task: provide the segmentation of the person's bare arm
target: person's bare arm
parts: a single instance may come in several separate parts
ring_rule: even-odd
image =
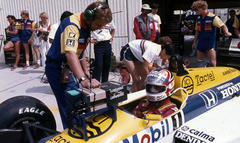
[[[149,73],[149,62],[148,61],[144,59],[143,66],[143,70],[142,71],[145,78]]]
[[[223,31],[224,32],[226,37],[229,37],[233,35],[228,31],[228,29],[226,25],[225,25],[224,25],[221,27]]]
[[[196,41],[197,41],[199,35],[199,31],[196,30],[194,39],[192,47],[192,49],[195,49],[196,45]]]
[[[78,60],[78,58],[75,52],[71,51],[66,51],[65,55],[66,57],[70,68],[73,72],[77,79],[79,79],[83,76],[85,76],[85,75],[81,66]]]
[[[85,76],[85,73],[84,73],[79,61],[77,56],[75,52],[71,51],[67,51],[65,54],[66,57],[70,68],[78,80],[83,76]],[[80,83],[84,86],[82,87],[90,87],[90,83],[89,79],[87,79],[83,81]],[[93,79],[92,82],[92,87],[94,88],[100,86],[98,85],[102,85],[95,79]]]
[[[152,70],[156,69],[156,67],[152,67],[150,66],[148,67],[149,71],[153,71]]]
[[[38,24],[38,22],[32,27],[31,31],[34,32],[38,31],[37,30]]]
[[[83,69],[83,73],[84,72],[86,76],[90,78],[90,74],[87,66],[86,57],[86,53],[85,50],[82,58],[81,61],[80,61]]]
[[[14,35],[18,34],[18,29],[13,30],[15,31],[9,31],[8,33],[12,35]]]
[[[111,43],[113,40],[114,35],[115,33],[115,29],[111,29],[110,33],[112,37],[110,40]]]
[[[158,32],[161,33],[160,23],[158,26]]]
[[[237,37],[240,37],[240,32],[238,28],[235,28],[234,31]]]

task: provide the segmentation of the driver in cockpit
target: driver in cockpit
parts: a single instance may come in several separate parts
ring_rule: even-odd
[[[139,104],[133,109],[132,113],[137,117],[141,118],[145,118],[147,114],[156,114],[161,115],[162,119],[163,118],[173,113],[178,110],[177,105],[171,102],[170,99],[171,94],[174,88],[174,77],[171,73],[171,72],[165,69],[162,69],[158,68],[153,70],[147,76],[145,81],[146,87],[146,89],[147,99],[145,99],[141,100]]]

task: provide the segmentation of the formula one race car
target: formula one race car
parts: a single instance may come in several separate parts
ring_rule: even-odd
[[[56,126],[53,116],[47,107],[39,101],[31,97],[26,97],[22,96],[7,100],[0,105],[0,134],[1,142],[38,142],[41,138],[40,142],[55,143],[89,142],[94,143],[111,143],[116,142],[120,143],[157,142],[161,142],[165,143],[174,142],[204,143],[237,142],[240,140],[240,115],[239,117],[240,99],[238,96],[240,93],[240,71],[230,67],[208,67],[190,68],[186,69],[180,56],[176,55],[170,58],[169,69],[174,76],[175,82],[175,89],[172,94],[171,101],[177,105],[178,109],[176,112],[164,118],[159,115],[149,115],[144,118],[137,118],[131,113],[141,99],[146,98],[146,91],[144,90],[129,94],[127,94],[126,85],[114,82],[109,82],[96,89],[89,91],[88,89],[70,90],[66,91],[67,105],[67,118],[69,122],[69,128],[60,133],[55,131]],[[24,104],[20,104],[20,100],[25,100]]]

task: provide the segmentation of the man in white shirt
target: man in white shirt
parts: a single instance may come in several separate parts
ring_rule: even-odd
[[[123,46],[120,55],[120,60],[123,61],[131,75],[133,80],[131,88],[131,92],[135,92],[140,90],[144,88],[143,84],[146,77],[149,73],[151,70],[155,69],[155,67],[151,67],[148,65],[152,62],[156,63],[159,68],[162,64],[162,60],[166,60],[170,58],[174,53],[174,48],[172,44],[160,45],[147,40],[134,40],[130,42],[127,45]]]
[[[114,35],[115,31],[115,26],[113,22],[113,21],[110,23],[109,23],[101,28],[101,30],[96,30],[92,32],[92,38],[91,43],[94,43],[94,48],[95,60],[94,65],[93,78],[97,79],[100,83],[100,81],[103,82],[109,81],[108,80],[109,73],[111,61],[111,54],[112,48],[111,43],[113,40]]]
[[[161,28],[160,30],[161,19],[159,15],[157,15],[158,9],[158,4],[154,3],[151,5],[151,7],[152,11],[150,11],[152,12],[147,15],[150,16],[154,19],[154,21],[156,32],[156,38],[154,42],[157,43],[159,38],[160,38]]]
[[[62,13],[61,17],[59,22],[52,25],[51,28],[49,35],[49,42],[51,45],[55,36],[55,34],[58,28],[61,21],[62,21],[69,16],[73,15],[73,13],[68,11],[66,11]]]

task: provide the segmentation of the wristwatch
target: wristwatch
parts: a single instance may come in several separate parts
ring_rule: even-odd
[[[82,76],[79,80],[79,84],[80,83],[88,78],[86,76]]]

